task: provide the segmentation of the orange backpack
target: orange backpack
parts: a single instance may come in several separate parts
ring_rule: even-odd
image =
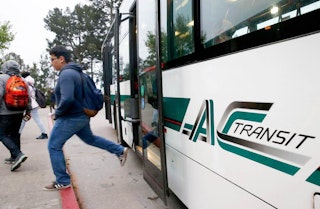
[[[13,75],[7,80],[6,85],[6,92],[4,95],[4,99],[6,106],[8,110],[19,111],[25,110],[27,108],[28,104],[29,97],[28,96],[28,87],[27,85],[21,77],[17,75]]]

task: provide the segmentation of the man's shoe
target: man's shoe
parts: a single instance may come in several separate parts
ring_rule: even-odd
[[[36,138],[37,139],[48,139],[48,135],[46,133],[42,133],[41,135]]]
[[[4,161],[5,164],[13,164],[14,162],[14,160],[11,156],[10,158],[6,158]]]
[[[22,153],[20,153],[16,158],[13,163],[11,167],[11,171],[13,171],[20,167],[21,166],[21,162],[22,164],[27,158],[27,156]]]
[[[52,183],[44,187],[43,190],[48,191],[55,191],[68,188],[71,187],[71,184],[66,185],[60,184],[56,182],[52,182]]]
[[[118,157],[120,161],[120,165],[123,166],[124,166],[126,161],[128,152],[128,148],[125,147],[123,151],[122,155],[121,155]]]

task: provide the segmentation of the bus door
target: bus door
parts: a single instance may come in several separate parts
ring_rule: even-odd
[[[119,142],[127,145],[133,149],[136,143],[135,139],[138,139],[139,116],[138,103],[138,90],[137,65],[136,38],[135,27],[136,23],[135,16],[135,7],[133,7],[126,13],[120,13],[117,9],[117,15],[115,26],[115,46],[119,49],[115,53],[116,83],[115,87],[116,96],[115,113],[116,111],[118,136]]]
[[[148,1],[147,4],[138,2],[137,7],[138,14],[137,21],[137,29],[138,36],[137,38],[138,50],[139,88],[140,127],[141,127],[139,142],[135,149],[143,154],[144,169],[143,174],[144,178],[161,199],[166,203],[167,186],[164,149],[164,145],[161,122],[161,98],[160,92],[162,87],[160,81],[159,76],[161,72],[157,66],[156,45],[157,36],[156,33],[156,23],[157,15],[155,1]]]
[[[144,177],[153,189],[161,198],[165,200],[165,186],[163,178],[161,154],[161,141],[159,133],[159,119],[158,98],[156,72],[155,67],[151,67],[146,69],[139,77],[140,101],[141,123],[141,133],[140,146],[137,146],[137,150],[143,153],[144,167]]]

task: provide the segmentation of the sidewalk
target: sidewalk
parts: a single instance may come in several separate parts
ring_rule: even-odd
[[[30,120],[26,125],[21,138],[22,150],[29,158],[23,163],[21,167],[14,172],[10,172],[10,165],[3,164],[3,159],[9,156],[7,149],[2,145],[0,145],[0,209],[77,209],[77,207],[83,209],[176,209],[182,208],[175,199],[169,199],[167,207],[156,195],[143,178],[143,167],[141,159],[130,149],[125,167],[121,167],[117,157],[105,151],[85,144],[76,136],[72,137],[66,144],[64,148],[65,156],[69,170],[72,177],[73,189],[58,192],[54,191],[43,191],[42,187],[54,180],[54,176],[52,172],[47,149],[47,140],[35,140],[40,132],[34,121]],[[112,140],[116,140],[116,134],[109,123],[104,117],[103,111],[91,120],[91,126],[94,134],[106,137]],[[44,124],[48,127],[47,116],[49,112],[49,108],[39,110],[39,112]],[[74,202],[75,195],[79,201]]]
[[[4,159],[10,156],[9,152],[1,142],[0,144],[0,209],[59,209],[61,208],[59,192],[46,192],[42,190],[42,187],[54,180],[47,150],[47,140],[36,140],[35,138],[41,134],[39,129],[34,121],[31,119],[24,128],[21,138],[21,144],[22,150],[29,158],[22,164],[20,168],[13,172],[9,171],[11,166],[3,163]],[[48,107],[47,109],[42,109],[38,112],[41,113],[41,118],[46,128],[47,126],[47,119],[45,115],[47,115],[49,111]]]

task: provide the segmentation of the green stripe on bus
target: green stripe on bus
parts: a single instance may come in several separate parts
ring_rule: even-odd
[[[120,101],[123,102],[125,101],[123,100],[125,100],[132,97],[129,96],[131,95],[120,95]],[[116,96],[113,94],[114,95],[110,95],[110,99],[112,102],[115,101]]]
[[[186,123],[185,122],[184,128],[185,128],[191,131],[193,129],[193,125]]]
[[[163,100],[163,115],[165,119],[164,124],[164,125],[173,129],[177,131],[179,131],[181,127],[183,119],[184,119],[190,100],[191,99],[183,98],[164,97]]]
[[[169,129],[170,128],[174,130],[179,131],[181,127],[180,125],[177,125],[173,123],[167,122],[165,121],[164,125],[165,123],[165,127],[166,125]]]
[[[306,182],[307,181],[316,185],[320,186],[320,170],[316,170],[307,178]]]
[[[249,159],[254,161],[265,165],[273,168],[277,170],[281,171],[290,175],[294,175],[300,168],[268,157],[240,148],[235,146],[224,143],[218,139],[218,142],[221,147],[226,150],[231,152]]]
[[[110,97],[111,105],[115,100],[115,95],[110,95]]]

